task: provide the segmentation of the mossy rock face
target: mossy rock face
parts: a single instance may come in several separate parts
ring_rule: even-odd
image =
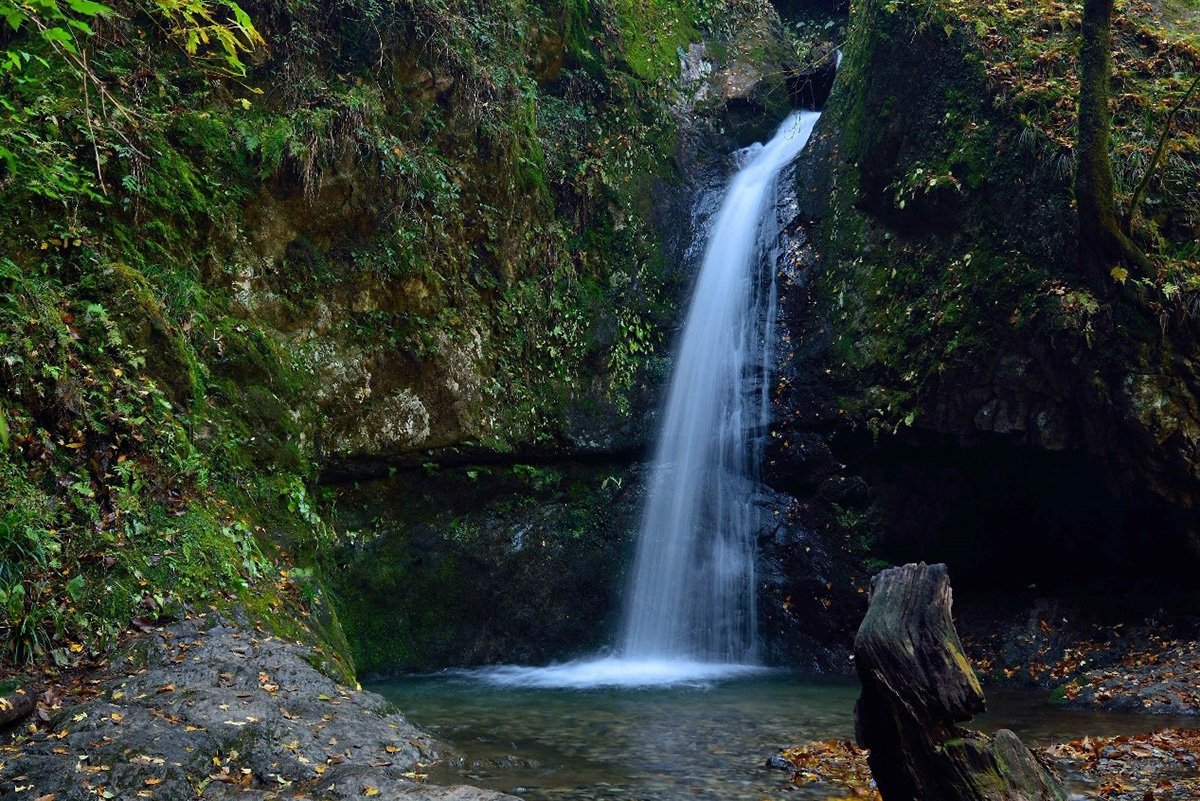
[[[692,133],[723,158],[729,149],[722,102],[677,105],[678,48],[708,39],[717,69],[737,57],[748,109],[738,112],[735,136],[761,138],[786,110],[774,73],[788,55],[776,14],[766,0],[542,4],[511,0],[457,6],[423,0],[387,8],[352,0],[334,13],[304,2],[246,7],[270,44],[245,58],[247,75],[231,80],[213,53],[183,54],[171,28],[145,15],[113,16],[88,44],[88,68],[129,114],[88,114],[78,74],[27,24],[0,43],[47,58],[0,80],[11,106],[0,111],[0,145],[42,143],[5,164],[0,189],[0,301],[5,475],[0,511],[26,520],[36,546],[6,562],[18,565],[4,583],[37,582],[40,600],[28,626],[42,637],[22,654],[71,659],[68,641],[108,642],[145,602],[157,614],[203,602],[220,589],[260,595],[270,628],[306,611],[323,622],[307,635],[341,649],[337,621],[278,571],[312,568],[341,542],[310,498],[317,475],[334,465],[362,463],[412,468],[426,462],[581,456],[620,461],[641,452],[668,369],[669,344],[691,277],[680,267],[693,175],[674,158]],[[91,617],[72,614],[79,567],[93,589],[119,574],[124,582]],[[562,619],[544,652],[599,639],[581,621]],[[446,547],[445,577],[481,569],[471,555]],[[488,659],[499,650],[447,645],[441,652]],[[587,503],[554,502],[568,518]],[[712,179],[724,165],[713,156],[703,177]],[[527,554],[531,579],[547,568]],[[441,548],[434,533],[421,547]]]
[[[736,148],[769,139],[792,107],[792,98],[787,79],[788,75],[797,68],[797,55],[783,28],[778,15],[772,12],[754,17],[746,22],[723,50],[721,62],[713,71],[709,80],[709,90],[718,103],[719,117],[726,133]]]
[[[329,488],[336,521],[354,544],[330,556],[328,574],[359,671],[374,674],[511,661],[542,663],[596,651],[611,643],[617,627],[624,570],[636,525],[641,489],[637,473],[628,469],[575,465],[549,466],[464,467],[405,473],[362,485]]]
[[[407,34],[398,38],[388,73],[375,85],[347,90],[343,108],[316,110],[279,122],[264,120],[255,140],[265,180],[244,205],[243,260],[226,273],[237,312],[270,327],[314,378],[319,431],[310,432],[323,459],[337,463],[372,460],[419,463],[420,452],[459,446],[511,449],[560,443],[587,450],[638,447],[646,434],[642,421],[653,406],[668,328],[686,288],[661,240],[678,236],[680,222],[663,214],[690,191],[672,162],[678,139],[702,133],[718,151],[768,137],[790,108],[785,75],[795,54],[776,13],[766,2],[705,16],[691,4],[617,4],[615,20],[585,6],[543,16],[531,9],[524,54],[485,48],[464,63],[427,52]],[[678,49],[707,35],[701,28],[722,25],[721,56],[701,92],[708,100],[673,110],[666,87],[679,71]],[[625,63],[597,43],[593,27],[619,24]],[[514,90],[492,97],[483,66],[510,77]]]
[[[1102,576],[1129,557],[1168,582],[1199,544],[1195,369],[1187,355],[1195,345],[1188,325],[1152,330],[1154,295],[1090,288],[1076,269],[1070,171],[1030,133],[1028,120],[1006,103],[971,19],[939,15],[941,6],[870,1],[855,5],[841,69],[830,103],[798,167],[799,239],[780,304],[792,353],[783,355],[776,432],[768,457],[770,482],[813,499],[814,519],[829,523],[831,541],[863,542],[885,559],[949,559],[960,574],[982,579],[977,559],[1010,566],[1030,583],[1058,586],[1084,562]],[[1006,534],[1005,527],[1036,530],[1048,545],[1037,560],[1020,560],[1030,541]],[[1132,518],[1112,511],[1090,517],[1086,509],[1142,509]]]
[[[185,336],[158,298],[150,281],[135,268],[123,263],[112,263],[92,272],[81,287],[86,297],[104,306],[109,307],[120,323],[122,334],[130,346],[145,355],[147,372],[155,378],[173,403],[187,411],[203,399],[205,367],[198,361]]]

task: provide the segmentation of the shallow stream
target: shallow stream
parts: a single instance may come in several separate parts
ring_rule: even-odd
[[[457,749],[461,757],[436,768],[429,780],[441,783],[466,783],[512,793],[530,801],[600,799],[635,801],[820,799],[829,797],[828,791],[796,788],[784,772],[762,766],[778,748],[817,739],[853,736],[853,708],[858,686],[847,680],[821,680],[779,672],[723,681],[651,688],[549,689],[497,685],[494,674],[463,672],[402,679],[370,686],[396,704],[410,721]],[[1123,715],[1065,710],[1045,703],[1045,693],[989,691],[990,712],[975,723],[981,729],[1011,728],[1031,745],[1081,737],[1145,732],[1183,723],[1158,716]]]

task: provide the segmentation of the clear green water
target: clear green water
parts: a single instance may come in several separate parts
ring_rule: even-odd
[[[396,704],[410,721],[452,746],[460,755],[435,769],[429,780],[441,783],[466,783],[507,792],[532,800],[620,799],[624,801],[815,799],[827,797],[826,791],[794,787],[784,772],[762,766],[778,748],[810,740],[853,736],[853,706],[859,689],[846,680],[822,680],[776,673],[710,684],[650,689],[601,689],[583,690],[499,688],[462,673],[410,678],[370,686]],[[1068,711],[1043,703],[1044,694],[990,691],[991,712],[977,721],[978,729],[1012,728],[1030,744],[1071,738],[1148,731],[1182,723],[1160,717]]]

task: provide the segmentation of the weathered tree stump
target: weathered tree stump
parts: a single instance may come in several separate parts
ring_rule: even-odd
[[[869,608],[855,639],[855,661],[863,689],[855,709],[858,744],[870,751],[868,762],[884,801],[1060,801],[1067,797],[1057,779],[1010,730],[1000,730],[992,737],[957,726],[985,709],[985,697],[965,654],[951,618],[952,596],[946,566],[921,563],[882,571],[873,579]]]

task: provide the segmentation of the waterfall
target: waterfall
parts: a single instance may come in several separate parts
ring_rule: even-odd
[[[709,233],[704,256],[682,334],[655,452],[626,612],[622,656],[629,660],[684,660],[724,663],[756,662],[755,534],[757,525],[754,503],[763,437],[769,424],[769,379],[776,300],[774,261],[780,226],[775,213],[777,177],[805,145],[820,114],[798,111],[787,118],[770,141],[739,152],[739,169],[730,182]]]
[[[703,258],[679,346],[651,471],[631,585],[627,596],[623,640],[616,655],[541,667],[503,666],[469,672],[488,683],[510,686],[553,687],[645,686],[717,680],[759,671],[756,649],[755,535],[758,527],[754,502],[763,442],[769,424],[770,382],[776,302],[775,271],[780,225],[776,212],[778,176],[805,145],[820,114],[806,111],[790,115],[770,141],[738,152],[738,170],[729,183],[708,233]]]

